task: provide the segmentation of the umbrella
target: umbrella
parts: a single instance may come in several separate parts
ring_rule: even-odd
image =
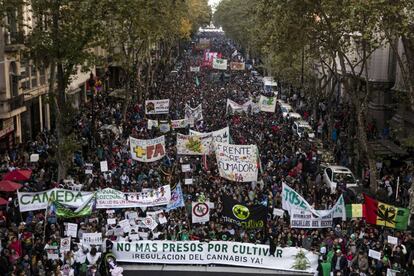
[[[21,188],[22,186],[21,184],[17,183],[7,180],[3,180],[1,181],[0,182],[0,191],[3,192],[12,192],[17,190]]]
[[[5,199],[0,197],[0,206],[5,205],[9,204],[7,203],[9,202]]]
[[[32,172],[31,170],[14,170],[8,173],[3,176],[3,180],[20,181],[26,181],[30,179]]]

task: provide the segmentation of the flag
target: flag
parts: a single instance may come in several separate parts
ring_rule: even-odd
[[[81,206],[75,210],[70,209],[66,207],[65,206],[65,205],[57,201],[52,201],[52,205],[55,210],[57,218],[72,218],[83,217],[92,215],[92,213],[95,208],[95,197],[94,195],[91,199]]]
[[[171,198],[170,202],[166,207],[165,211],[170,211],[180,207],[185,207],[184,200],[182,191],[180,183],[179,185],[178,183],[175,188],[171,191]]]
[[[409,216],[409,209],[403,208],[398,207],[381,202],[374,199],[364,194],[365,204],[363,210],[363,216],[366,220],[367,223],[393,228],[400,230],[406,230],[407,228]]]
[[[207,171],[208,171],[208,168],[207,157],[205,153],[202,157],[203,165],[204,170]]]
[[[359,218],[363,217],[363,204],[347,204],[346,207],[346,214],[347,218]]]
[[[200,83],[197,75],[195,78],[195,81],[196,87],[199,87]]]
[[[265,227],[267,220],[267,209],[262,203],[253,205],[245,205],[235,200],[231,197],[224,195],[222,199],[223,203],[223,209],[221,215],[224,221],[230,223],[235,224],[244,228],[245,229],[250,229],[261,228]]]

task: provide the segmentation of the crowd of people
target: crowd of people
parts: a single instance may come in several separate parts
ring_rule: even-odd
[[[157,240],[195,240],[206,241],[223,240],[267,244],[274,247],[301,247],[319,254],[320,263],[318,269],[320,275],[386,275],[388,269],[398,270],[403,275],[414,275],[414,239],[410,230],[398,231],[367,224],[363,219],[335,220],[335,228],[311,229],[298,229],[289,227],[289,215],[273,216],[273,209],[282,207],[282,183],[287,184],[302,195],[315,209],[324,210],[331,208],[344,190],[339,189],[334,193],[323,183],[319,166],[320,156],[317,143],[296,135],[292,132],[290,121],[282,117],[278,108],[275,113],[261,112],[228,113],[226,106],[227,98],[241,104],[249,100],[257,101],[263,91],[263,86],[250,71],[219,71],[203,66],[200,72],[190,72],[189,67],[203,65],[203,52],[188,48],[179,63],[179,70],[165,79],[157,78],[156,88],[148,92],[146,99],[170,99],[170,113],[163,115],[146,115],[143,102],[133,102],[123,117],[123,100],[111,96],[111,91],[102,91],[96,94],[93,102],[88,102],[83,106],[73,122],[76,136],[82,147],[74,155],[73,162],[68,171],[68,177],[73,183],[82,185],[82,191],[94,191],[108,187],[122,191],[135,191],[158,188],[166,184],[175,185],[181,182],[186,206],[165,212],[167,223],[159,224],[154,230],[140,229],[147,235],[140,235],[140,239]],[[9,195],[11,199],[6,209],[0,211],[0,236],[1,242],[0,275],[101,275],[117,268],[116,263],[106,258],[111,252],[110,242],[104,242],[102,246],[84,246],[78,242],[83,233],[108,232],[107,213],[103,210],[95,210],[93,217],[77,218],[63,220],[46,216],[44,210],[20,213],[15,195]],[[177,155],[175,147],[177,133],[188,134],[189,126],[185,129],[172,129],[167,133],[161,133],[159,128],[147,128],[147,119],[170,120],[183,119],[185,104],[195,107],[202,103],[203,119],[195,123],[194,129],[200,132],[214,131],[229,126],[232,144],[255,144],[259,148],[261,168],[258,182],[244,183],[235,183],[220,177],[214,156],[201,157]],[[54,147],[56,139],[55,133],[44,131],[33,141],[20,145],[3,155],[1,162],[3,171],[26,168],[33,170],[32,176],[20,191],[35,192],[57,187],[64,188],[67,182],[57,179]],[[335,157],[338,163],[345,165],[352,163],[345,140],[350,138],[340,133],[346,126],[349,113],[346,108],[332,115],[324,103],[314,112],[303,94],[289,91],[279,91],[279,98],[282,94],[312,125],[322,141],[329,145],[335,145]],[[263,204],[269,209],[266,228],[247,230],[224,221],[220,215],[223,195],[228,195],[245,205]],[[166,155],[162,160],[150,163],[139,163],[131,159],[128,137],[144,139],[154,138],[164,134],[166,138]],[[77,238],[72,239],[71,248],[62,256],[51,259],[49,254],[65,235],[65,225],[68,221],[79,225]],[[222,36],[203,34],[211,40],[210,51],[221,52],[223,57],[232,60],[244,61],[241,54],[232,55],[237,48]],[[191,224],[191,203],[202,199],[216,204],[210,215],[210,222],[203,224]],[[413,178],[413,168],[406,167],[396,175],[388,171],[387,179],[399,178],[408,184]],[[104,235],[104,241],[129,240],[129,235]],[[134,208],[139,217],[145,217],[146,213],[160,208]],[[113,217],[122,220],[130,209],[116,209]],[[370,248],[381,252],[381,260],[367,256]],[[99,171],[99,161],[108,161],[108,172]],[[191,164],[191,172],[183,174],[179,168],[184,164]],[[398,244],[392,245],[387,242],[388,234],[398,238]],[[86,163],[92,163],[94,167],[92,174],[85,174]],[[183,179],[189,175],[194,179],[193,185],[184,185]],[[32,153],[40,154],[39,162],[34,163],[29,160]],[[328,121],[336,119],[333,132],[326,126]],[[107,264],[107,269],[101,269],[103,263]]]

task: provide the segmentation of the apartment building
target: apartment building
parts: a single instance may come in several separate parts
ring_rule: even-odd
[[[50,73],[49,68],[36,65],[27,55],[25,49],[25,38],[30,30],[29,26],[32,24],[31,17],[28,7],[21,9],[23,16],[17,20],[17,15],[9,14],[3,19],[6,27],[0,27],[0,152],[9,149],[15,145],[35,138],[38,133],[45,129],[49,130],[53,125],[53,112],[48,101],[49,81]],[[67,90],[67,99],[76,107],[87,100],[86,93],[86,82],[89,77],[90,72],[83,72],[79,69],[77,73]],[[94,68],[91,73],[96,73]],[[23,20],[19,25],[19,20]]]

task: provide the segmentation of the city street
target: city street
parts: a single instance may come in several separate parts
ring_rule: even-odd
[[[384,2],[334,1],[197,0],[167,1],[150,0],[100,1],[0,0],[1,27],[0,50],[0,275],[128,276],[244,275],[397,276],[414,275],[414,219],[414,122],[414,65],[411,60],[414,54],[413,22],[411,1]]]

